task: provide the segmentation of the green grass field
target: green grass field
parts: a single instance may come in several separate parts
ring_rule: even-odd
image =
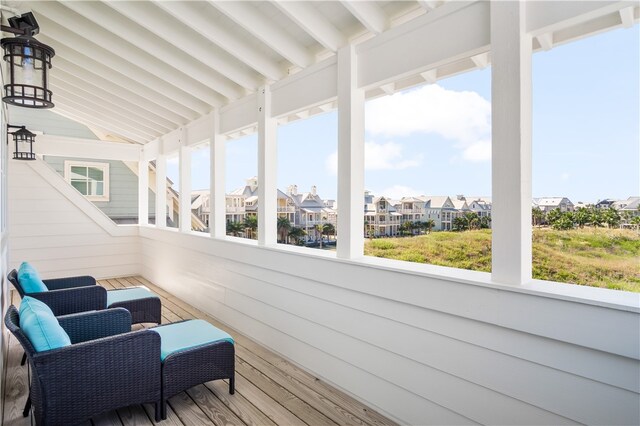
[[[599,228],[586,228],[566,231],[558,231],[550,229],[534,229],[533,240],[533,278],[637,292],[640,292],[640,236],[637,231]],[[491,230],[477,230],[462,232],[434,232],[430,234],[413,237],[365,240],[365,255],[489,272],[491,268]]]

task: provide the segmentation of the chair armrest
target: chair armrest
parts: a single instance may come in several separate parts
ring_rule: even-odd
[[[96,286],[73,288],[25,294],[42,301],[50,307],[55,316],[65,315],[94,310],[101,310],[106,308],[107,298],[107,293],[105,288],[96,285]]]
[[[79,287],[90,286],[96,285],[97,283],[95,278],[90,276],[74,276],[76,277],[71,277],[52,279],[42,280],[49,290],[54,290]]]
[[[161,362],[160,357],[160,336],[151,330],[140,330],[119,335],[77,344],[44,352],[35,353],[31,359],[33,364],[32,397],[39,402],[33,408],[60,407],[60,409],[47,411],[47,420],[54,424],[74,424],[100,413],[128,405],[159,401],[161,384],[160,377]]]
[[[102,338],[127,333],[131,331],[131,316],[130,312],[123,308],[117,308],[73,314],[58,317],[59,323],[69,336],[73,344]]]

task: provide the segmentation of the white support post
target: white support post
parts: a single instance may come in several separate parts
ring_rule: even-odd
[[[179,172],[180,178],[179,185],[180,189],[179,196],[179,226],[180,232],[187,233],[191,233],[191,149],[187,146],[186,129],[183,129],[181,135],[179,154]]]
[[[337,257],[351,259],[363,256],[364,248],[364,101],[364,90],[358,88],[357,75],[357,59],[354,46],[348,45],[338,50],[338,202],[337,237],[339,241],[337,248]]]
[[[166,226],[167,195],[166,174],[166,156],[160,153],[156,159],[156,204],[155,213],[156,217],[155,221],[158,228],[165,228]]]
[[[264,86],[259,89],[257,106],[258,110],[258,244],[263,246],[276,244],[277,228],[277,157],[276,122],[271,115],[271,94],[269,86]]]
[[[492,219],[492,280],[498,283],[521,285],[532,279],[532,248],[531,205],[532,200],[531,177],[531,72],[532,38],[525,30],[527,3],[519,1],[490,2],[492,74]]]
[[[212,135],[210,141],[210,220],[209,224],[211,236],[215,238],[222,238],[226,236],[226,213],[225,182],[225,152],[226,140],[224,136],[219,133],[219,111],[216,109],[212,114],[213,118]]]
[[[148,225],[149,207],[149,161],[141,158],[138,164],[138,221],[139,225]]]

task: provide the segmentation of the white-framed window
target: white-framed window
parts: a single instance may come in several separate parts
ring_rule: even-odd
[[[90,201],[109,201],[109,163],[88,162],[80,161],[65,161],[65,169],[64,176],[67,181]]]

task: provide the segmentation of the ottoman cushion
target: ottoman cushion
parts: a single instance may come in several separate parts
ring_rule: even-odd
[[[152,297],[159,297],[153,293],[149,290],[143,287],[136,287],[134,288],[130,288],[119,290],[113,290],[107,291],[107,306],[117,303],[124,302],[132,300],[141,299]]]
[[[161,360],[164,361],[167,356],[181,350],[219,341],[227,341],[233,345],[234,341],[230,335],[207,322],[203,320],[190,320],[182,322],[175,323],[153,328],[152,330],[161,335]]]

